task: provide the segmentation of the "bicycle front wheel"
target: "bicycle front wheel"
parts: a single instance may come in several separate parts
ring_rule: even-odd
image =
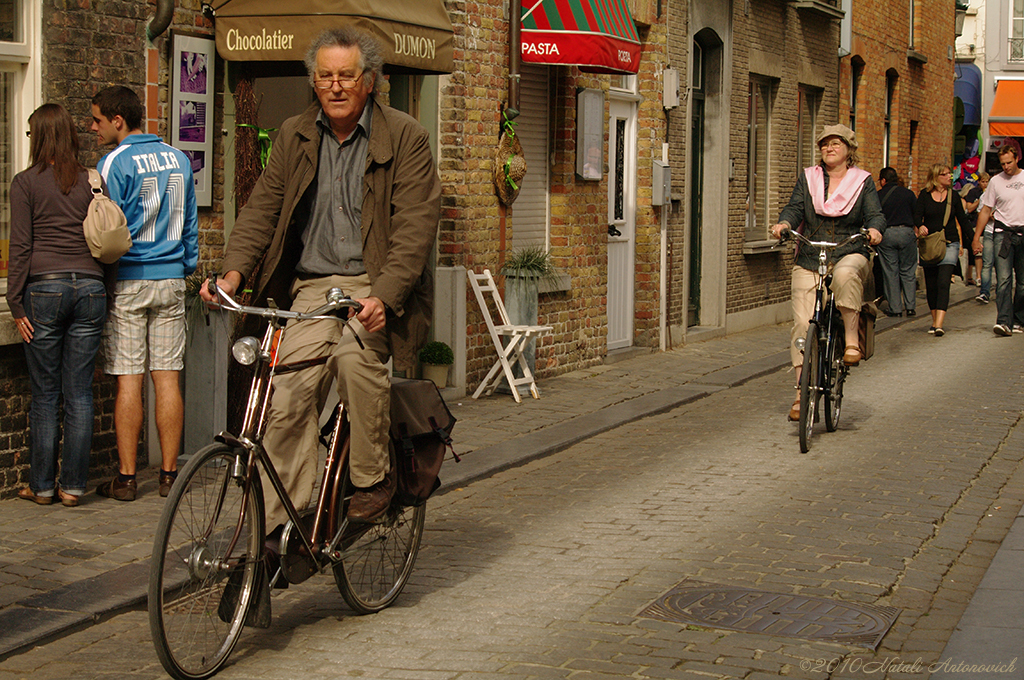
[[[342,557],[333,567],[336,584],[347,604],[359,614],[375,613],[389,606],[396,600],[410,577],[421,542],[426,506],[402,507],[394,501],[381,519],[371,525],[353,525],[345,529],[346,537],[341,545]],[[352,486],[346,483],[338,516],[343,518],[352,492]]]
[[[819,388],[820,378],[820,356],[818,336],[818,326],[816,322],[811,321],[806,335],[804,349],[804,359],[801,372],[800,387],[800,410],[799,427],[800,449],[802,453],[806,453],[809,449],[818,402],[820,394]]]
[[[222,667],[239,638],[249,606],[253,599],[262,558],[263,530],[263,499],[258,477],[254,472],[248,494],[243,493],[244,479],[234,477],[236,450],[222,444],[215,444],[198,451],[182,469],[169,494],[156,531],[150,576],[148,606],[151,632],[157,654],[164,668],[172,677],[184,680],[208,678]]]

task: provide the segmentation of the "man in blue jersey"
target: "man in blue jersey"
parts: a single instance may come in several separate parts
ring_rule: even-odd
[[[110,196],[125,212],[134,245],[120,260],[115,294],[103,335],[107,374],[118,376],[118,391],[115,406],[115,424],[119,458],[119,474],[96,489],[99,495],[123,501],[133,501],[137,494],[136,457],[143,420],[142,394],[147,370],[154,384],[156,421],[162,455],[159,486],[160,496],[167,496],[175,478],[183,425],[183,406],[179,380],[185,346],[184,277],[196,270],[198,255],[198,223],[193,175],[188,157],[158,137],[141,131],[145,108],[136,94],[124,86],[114,86],[103,89],[92,98],[92,128],[102,144],[117,144],[114,150],[102,158],[97,168],[107,184]]]

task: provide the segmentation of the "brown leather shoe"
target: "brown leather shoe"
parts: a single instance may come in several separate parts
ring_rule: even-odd
[[[394,466],[391,471],[385,475],[384,479],[368,489],[357,489],[352,498],[346,515],[349,521],[355,523],[367,523],[372,522],[382,516],[389,506],[396,489],[396,478]]]
[[[50,505],[53,501],[53,496],[37,496],[28,486],[19,490],[18,495],[19,498],[32,501],[40,505]]]
[[[116,475],[114,478],[109,481],[99,485],[96,490],[97,495],[108,498],[120,501],[135,501],[137,494],[137,483],[135,479],[125,482],[121,482]]]
[[[854,366],[858,365],[862,358],[862,354],[859,348],[855,345],[848,345],[845,350],[843,361],[846,366]]]
[[[74,507],[78,506],[80,498],[78,495],[67,493],[62,490],[58,490],[58,494],[61,502],[65,507]]]
[[[176,478],[176,477],[170,475],[166,475],[162,470],[159,474],[159,495],[162,497],[167,497]]]
[[[794,422],[798,421],[800,416],[800,401],[799,395],[792,405],[790,410],[788,414],[788,420]]]

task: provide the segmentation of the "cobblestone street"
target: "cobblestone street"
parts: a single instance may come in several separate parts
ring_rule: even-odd
[[[926,678],[939,662],[950,635],[1024,502],[1024,428],[1020,427],[1024,337],[995,338],[990,330],[995,309],[969,303],[951,309],[941,340],[928,335],[922,318],[878,336],[877,355],[851,371],[838,432],[817,425],[809,454],[799,454],[796,426],[784,419],[793,395],[793,373],[778,371],[648,418],[619,427],[554,454],[431,499],[420,555],[408,587],[393,609],[361,618],[348,611],[329,576],[318,576],[273,596],[274,623],[267,631],[247,631],[219,678],[405,678],[411,680],[569,678],[794,678],[857,677]],[[684,580],[901,608],[902,612],[877,649],[677,624],[637,616],[644,607]],[[153,652],[146,613],[139,609],[0,662],[0,678],[166,678]]]

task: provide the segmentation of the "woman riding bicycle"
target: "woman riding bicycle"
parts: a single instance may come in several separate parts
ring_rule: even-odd
[[[871,174],[856,167],[856,134],[846,126],[839,124],[825,127],[817,138],[822,163],[805,169],[798,179],[789,203],[781,212],[778,223],[771,228],[772,235],[778,239],[786,229],[800,228],[801,233],[812,239],[837,241],[868,228],[868,240],[873,246],[881,241],[886,224]],[[858,314],[862,305],[864,285],[871,273],[868,244],[860,239],[835,250],[833,257],[833,276],[831,287],[845,327],[844,364],[856,365],[863,356],[858,344]],[[805,336],[814,309],[818,259],[818,249],[804,246],[797,249],[792,275],[792,301],[793,323],[790,350],[798,385],[803,359],[795,341]],[[788,416],[791,421],[799,420],[799,392]]]

